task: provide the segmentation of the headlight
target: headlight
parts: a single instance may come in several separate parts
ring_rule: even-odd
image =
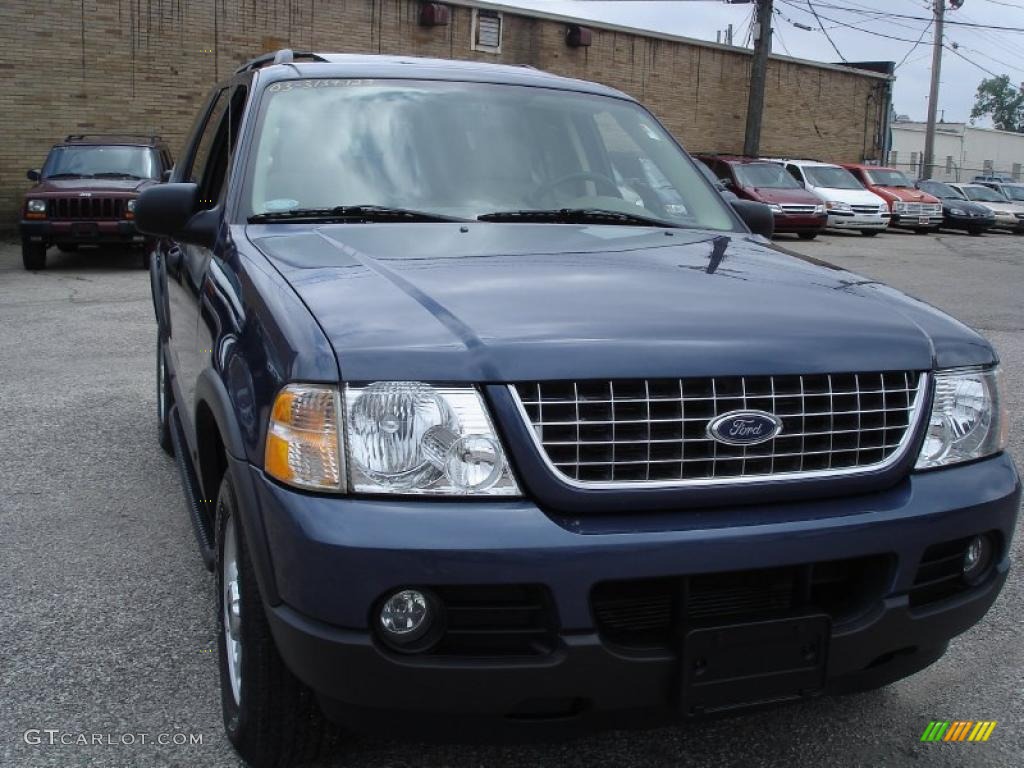
[[[27,201],[26,210],[31,213],[46,213],[47,201],[44,199],[31,199]]]
[[[826,208],[825,204],[815,205],[814,212],[816,214],[821,214],[826,212]]]
[[[852,211],[852,207],[849,203],[838,201],[829,201],[826,203],[826,207],[831,210],[844,211]]]
[[[470,387],[435,387],[419,382],[377,382],[363,387],[347,386],[344,393],[350,480],[350,490],[363,493],[463,495],[467,494],[518,495],[519,489],[511,473],[504,451],[477,390]]]
[[[777,204],[769,204],[770,209],[775,213],[779,213],[779,214],[783,213],[783,209],[781,205]]]
[[[126,205],[126,209],[128,213],[134,213],[135,209],[136,201],[135,197],[131,199],[129,199]]]
[[[883,203],[879,205],[879,213],[884,215],[889,213],[890,211],[889,207],[887,203]]]
[[[892,205],[892,210],[895,212],[901,212],[906,210],[906,203],[901,201],[895,201]]]
[[[1000,395],[1000,372],[998,368],[976,369],[941,370],[935,374],[935,393],[926,437],[916,464],[917,469],[939,467],[984,457],[1005,450],[1008,440],[1008,421]]]
[[[952,207],[949,212],[953,215],[963,216],[966,215],[966,211],[962,208]]]
[[[516,495],[520,493],[479,392],[472,387],[434,387],[420,382],[378,382],[363,386],[347,386],[343,392],[326,385],[289,385],[282,390],[274,404],[267,434],[264,467],[267,474],[291,486],[326,491],[389,494],[465,495],[469,494]]]

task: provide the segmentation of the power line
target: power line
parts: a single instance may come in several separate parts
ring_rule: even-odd
[[[994,78],[999,78],[1000,76],[982,66],[976,62],[964,56],[955,48],[949,45],[944,45],[943,48],[951,52],[955,55],[979,69]]]
[[[807,0],[808,7],[817,21],[819,26],[829,42],[837,54],[844,63],[848,61],[843,55],[834,42],[828,32],[823,26],[816,10],[810,0]]]
[[[906,14],[901,14],[882,11],[872,11],[846,6],[842,6],[819,2],[819,7],[850,13],[880,17],[905,19],[917,21],[929,21],[928,17],[913,16]],[[1006,32],[1024,33],[1024,27],[1011,27],[994,25],[965,21],[947,21],[946,24],[968,28],[995,30]]]
[[[857,26],[825,16],[820,16],[821,19],[832,22],[838,26],[883,38],[900,42],[915,43],[914,39],[889,35],[869,29]],[[800,11],[807,12],[803,8],[785,0],[777,0],[777,1]],[[823,33],[826,30],[822,29]]]
[[[924,37],[932,26],[933,21],[923,29],[919,38],[907,52],[899,63],[895,66],[894,71],[899,69],[907,60],[912,53],[920,45],[924,38]]]

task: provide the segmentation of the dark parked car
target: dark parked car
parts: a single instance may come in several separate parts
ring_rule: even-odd
[[[943,209],[943,221],[942,228],[964,230],[973,235],[979,235],[996,225],[995,213],[986,206],[970,201],[958,190],[946,183],[932,180],[920,180],[914,185],[919,189],[940,199]]]
[[[330,721],[387,732],[490,727],[525,732],[660,723],[889,683],[935,662],[953,637],[982,619],[1006,580],[1021,484],[1009,455],[996,354],[980,335],[931,307],[870,280],[774,250],[750,232],[772,230],[761,205],[725,202],[651,113],[618,90],[521,67],[353,55],[281,53],[252,62],[212,90],[170,183],[144,190],[136,207],[140,229],[161,238],[152,262],[159,436],[178,461],[202,556],[216,575],[221,698],[228,737],[252,764],[283,765],[307,759],[339,735]],[[631,151],[672,185],[675,203],[610,167],[611,151]]]
[[[776,233],[795,233],[802,239],[814,239],[829,224],[824,200],[807,190],[778,164],[750,158],[714,155],[699,157],[725,186],[742,198],[767,204],[773,210]]]
[[[53,244],[63,251],[74,251],[81,245],[127,245],[142,248],[142,266],[149,264],[146,239],[134,226],[134,208],[136,197],[145,188],[159,182],[173,164],[171,154],[165,143],[157,136],[107,135],[70,135],[51,149],[42,168],[28,171],[28,179],[36,183],[25,195],[20,224],[24,268],[32,270],[45,269],[47,248]]]

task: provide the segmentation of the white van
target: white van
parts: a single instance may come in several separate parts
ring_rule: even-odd
[[[784,165],[787,171],[808,190],[820,197],[825,203],[828,214],[828,228],[859,230],[864,236],[874,236],[888,227],[890,214],[888,203],[876,194],[866,189],[848,170],[833,164],[807,160],[774,160]]]

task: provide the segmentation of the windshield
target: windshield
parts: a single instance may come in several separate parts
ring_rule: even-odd
[[[924,182],[919,184],[919,188],[926,192],[942,199],[956,199],[961,200],[965,198],[958,190],[946,184],[939,182]]]
[[[1003,203],[1007,202],[1006,198],[998,192],[990,188],[982,186],[965,186],[963,190],[968,199],[975,201]]]
[[[614,98],[545,88],[469,83],[379,80],[295,80],[270,85],[263,100],[254,157],[247,184],[245,216],[310,209],[374,205],[469,219],[493,212],[588,208],[640,215],[678,225],[730,231],[737,227],[725,203],[700,177],[693,163],[649,113],[634,103]]]
[[[798,189],[802,187],[782,166],[774,163],[745,163],[732,166],[737,178],[742,186],[760,188],[787,189]]]
[[[158,175],[158,165],[155,151],[148,147],[134,146],[106,146],[84,145],[82,146],[59,146],[52,149],[42,169],[43,179],[55,176],[86,177],[102,175],[135,177],[145,179],[156,179]]]
[[[872,183],[881,186],[900,188],[912,188],[912,184],[905,174],[897,170],[887,169],[872,169],[867,172],[868,177]]]
[[[1013,201],[1024,201],[1024,186],[1011,184],[1007,184],[1002,186],[1002,192],[1007,198]]]
[[[836,166],[803,166],[802,170],[811,184],[817,187],[836,189],[864,189],[863,185],[846,169]]]

